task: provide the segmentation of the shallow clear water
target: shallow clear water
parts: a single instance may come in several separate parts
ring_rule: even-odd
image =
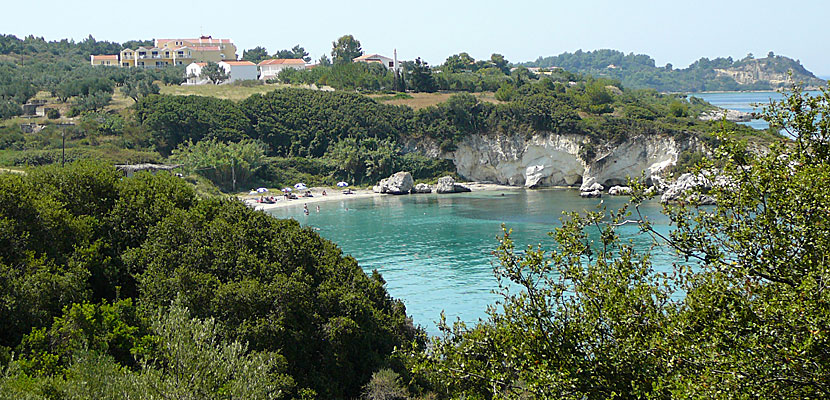
[[[410,315],[431,334],[437,333],[435,323],[443,309],[451,322],[457,317],[466,322],[474,322],[479,318],[484,318],[487,305],[494,303],[498,296],[490,292],[498,287],[492,272],[494,257],[490,254],[498,245],[496,238],[501,232],[502,222],[514,230],[513,239],[519,249],[531,244],[551,245],[553,240],[546,234],[557,227],[564,211],[594,210],[601,199],[581,199],[577,190],[550,189],[536,190],[491,191],[446,195],[428,194],[424,195],[388,196],[320,203],[320,212],[315,211],[316,204],[309,205],[310,215],[303,215],[301,200],[292,206],[268,212],[279,218],[296,218],[302,225],[313,226],[324,237],[338,244],[345,253],[354,256],[367,274],[376,268],[384,277],[390,294],[404,302]],[[632,240],[636,248],[643,250],[652,244],[651,238],[637,234],[636,223],[621,227],[620,233],[627,240]],[[641,206],[641,210],[662,230],[668,230],[666,217],[659,213],[661,206],[656,200]],[[674,258],[672,253],[658,249],[653,262],[658,270],[668,270]],[[605,197],[602,201],[609,210],[618,208],[627,201],[627,197]]]
[[[716,106],[745,112],[756,112],[760,113],[764,107],[769,105],[771,101],[778,101],[784,98],[781,93],[772,91],[766,91],[764,92],[733,92],[711,93],[693,93],[688,95],[703,99]],[[768,123],[761,119],[755,119],[751,121],[742,123],[757,129],[767,129]],[[813,95],[820,93],[815,91],[807,91],[808,94]]]

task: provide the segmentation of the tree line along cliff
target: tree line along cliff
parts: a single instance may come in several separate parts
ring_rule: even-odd
[[[766,57],[757,58],[750,53],[745,58],[735,60],[731,57],[701,58],[686,68],[674,68],[671,63],[661,67],[655,65],[655,60],[648,55],[631,53],[627,54],[614,50],[604,50],[567,52],[557,56],[539,57],[536,61],[521,64],[528,67],[560,68],[570,71],[616,79],[622,82],[625,86],[635,88],[652,88],[662,92],[738,91],[743,90],[771,90],[788,87],[795,82],[810,88],[823,86],[827,83],[809,71],[797,60],[769,52]]]

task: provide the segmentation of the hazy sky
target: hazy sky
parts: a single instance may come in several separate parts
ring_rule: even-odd
[[[649,1],[645,0],[491,1],[414,0],[406,1],[293,0],[227,1],[199,0],[145,0],[134,2],[92,0],[4,1],[0,18],[0,33],[22,36],[33,34],[51,40],[67,37],[79,40],[91,34],[97,39],[121,42],[132,39],[196,37],[201,33],[233,40],[241,50],[262,44],[271,52],[301,44],[315,59],[331,50],[331,41],[344,34],[352,34],[361,41],[364,51],[392,56],[392,48],[397,48],[399,59],[423,58],[432,64],[441,64],[448,55],[466,51],[477,59],[486,58],[493,52],[502,53],[509,61],[520,62],[569,51],[608,48],[651,55],[659,66],[669,62],[681,69],[700,57],[730,56],[742,59],[748,52],[762,57],[769,51],[799,59],[806,68],[819,75],[830,75],[830,0],[772,1],[768,0],[742,1],[719,0]]]

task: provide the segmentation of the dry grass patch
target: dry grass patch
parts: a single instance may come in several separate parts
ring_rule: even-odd
[[[254,94],[263,94],[285,86],[276,84],[268,84],[258,85],[250,87],[238,86],[230,84],[226,85],[208,85],[168,86],[160,86],[160,94],[179,95],[194,95],[241,101]]]

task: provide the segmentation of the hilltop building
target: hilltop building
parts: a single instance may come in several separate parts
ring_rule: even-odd
[[[124,49],[117,55],[91,55],[91,65],[104,65],[128,67],[159,68],[172,65],[188,65],[195,62],[219,62],[225,60],[237,60],[237,48],[230,39],[214,39],[210,36],[202,36],[195,39],[155,39],[153,46],[141,47],[134,49]]]
[[[302,59],[270,59],[261,61],[258,65],[260,70],[259,79],[266,81],[277,77],[282,70],[289,68],[301,70],[306,68],[306,62]]]
[[[353,59],[353,62],[377,63],[382,65],[388,69],[393,71],[397,71],[400,69],[400,65],[397,60],[397,53],[394,49],[394,56],[395,57],[391,58],[377,54],[365,54]]]

